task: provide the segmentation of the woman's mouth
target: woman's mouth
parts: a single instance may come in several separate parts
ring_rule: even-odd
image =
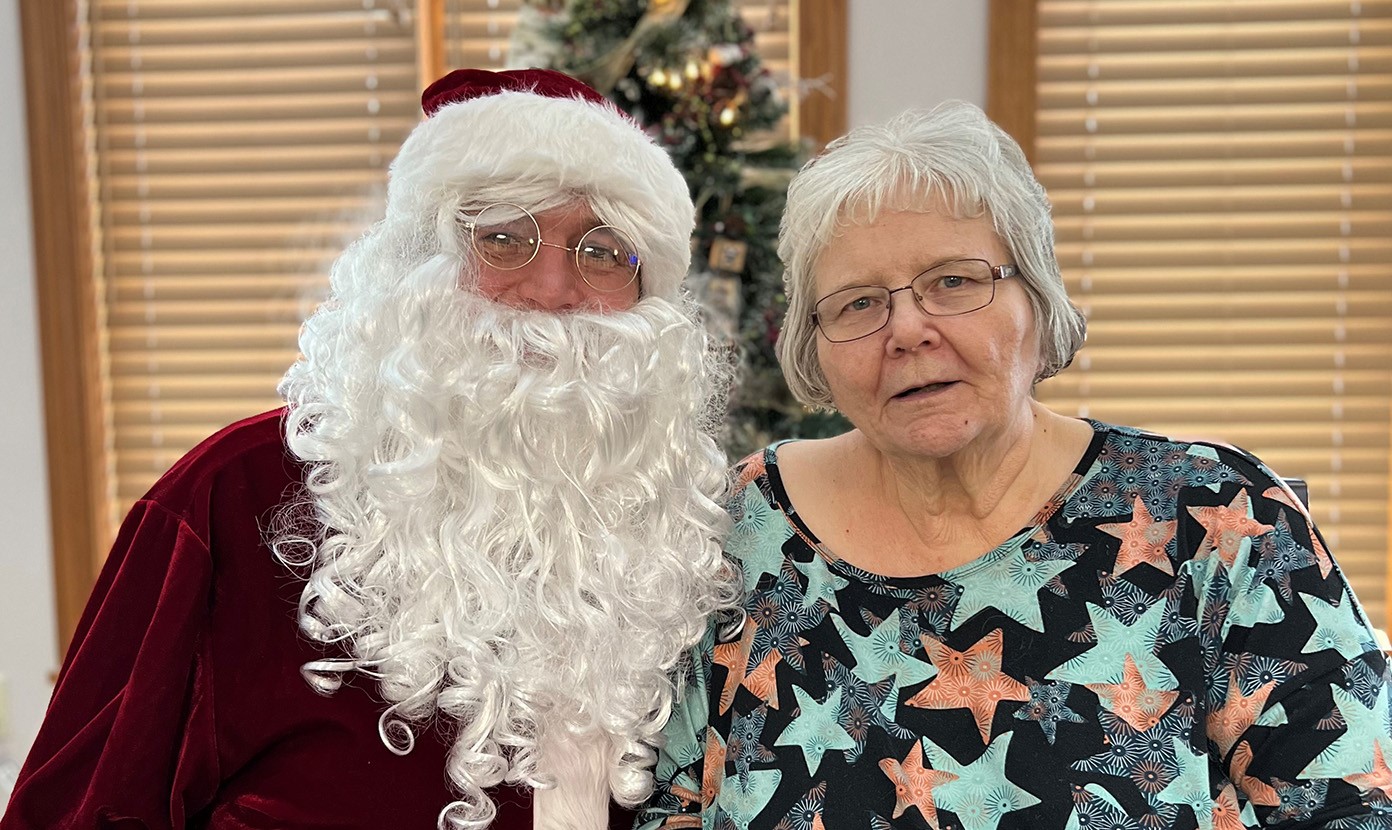
[[[894,399],[903,400],[931,395],[954,385],[956,381],[948,381],[946,382],[936,382],[921,386],[917,386],[909,388],[893,396]]]

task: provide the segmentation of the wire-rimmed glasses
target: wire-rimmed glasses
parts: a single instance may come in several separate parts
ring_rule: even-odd
[[[921,273],[907,285],[892,290],[881,286],[854,286],[836,291],[816,301],[812,318],[828,342],[851,342],[879,331],[890,321],[893,294],[908,290],[920,310],[931,316],[954,316],[969,313],[985,307],[994,300],[996,281],[1018,275],[1018,267],[1012,264],[993,265],[981,259],[962,259],[939,264]]]
[[[494,203],[474,213],[462,215],[462,223],[469,232],[472,247],[483,262],[496,269],[506,271],[521,269],[533,261],[543,245],[572,252],[577,271],[587,285],[600,292],[620,291],[630,285],[638,276],[641,265],[636,246],[625,232],[611,225],[599,225],[585,232],[574,247],[543,241],[536,218],[526,208],[510,203]]]

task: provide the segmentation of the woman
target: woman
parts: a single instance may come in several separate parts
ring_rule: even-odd
[[[645,827],[829,828],[931,827],[971,830],[1023,827],[1235,828],[1285,822],[1342,828],[1387,826],[1392,793],[1387,667],[1361,610],[1300,504],[1259,461],[1230,447],[1176,442],[1136,430],[1059,416],[1031,398],[1032,385],[1066,367],[1084,339],[1084,321],[1065,295],[1053,248],[1048,202],[1017,145],[973,107],[957,102],[850,133],[805,168],[791,187],[780,243],[790,302],[779,355],[790,386],[802,402],[842,411],[855,429],[834,439],[777,443],[739,467],[730,552],[743,569],[747,616],[715,627],[697,657],[685,701],[672,716]]]

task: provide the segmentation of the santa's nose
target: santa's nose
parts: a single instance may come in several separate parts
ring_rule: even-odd
[[[515,304],[526,309],[559,312],[576,310],[585,300],[584,282],[577,271],[572,253],[564,249],[543,244],[532,261],[516,272],[517,281],[511,293]]]

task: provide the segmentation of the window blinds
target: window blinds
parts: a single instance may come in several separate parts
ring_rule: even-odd
[[[188,448],[224,424],[277,405],[275,382],[295,357],[298,323],[323,293],[328,261],[365,226],[383,187],[385,166],[418,116],[413,30],[401,4],[380,0],[89,0],[87,11],[102,307],[104,314],[113,520]]]
[[[1315,518],[1377,624],[1385,625],[1388,542],[1389,397],[1392,392],[1392,0],[1040,0],[1036,168],[1053,201],[1059,254],[1070,293],[1090,319],[1089,340],[1071,370],[1041,386],[1041,399],[1061,411],[1141,426],[1180,437],[1215,439],[1253,450],[1281,475],[1308,479]]]

